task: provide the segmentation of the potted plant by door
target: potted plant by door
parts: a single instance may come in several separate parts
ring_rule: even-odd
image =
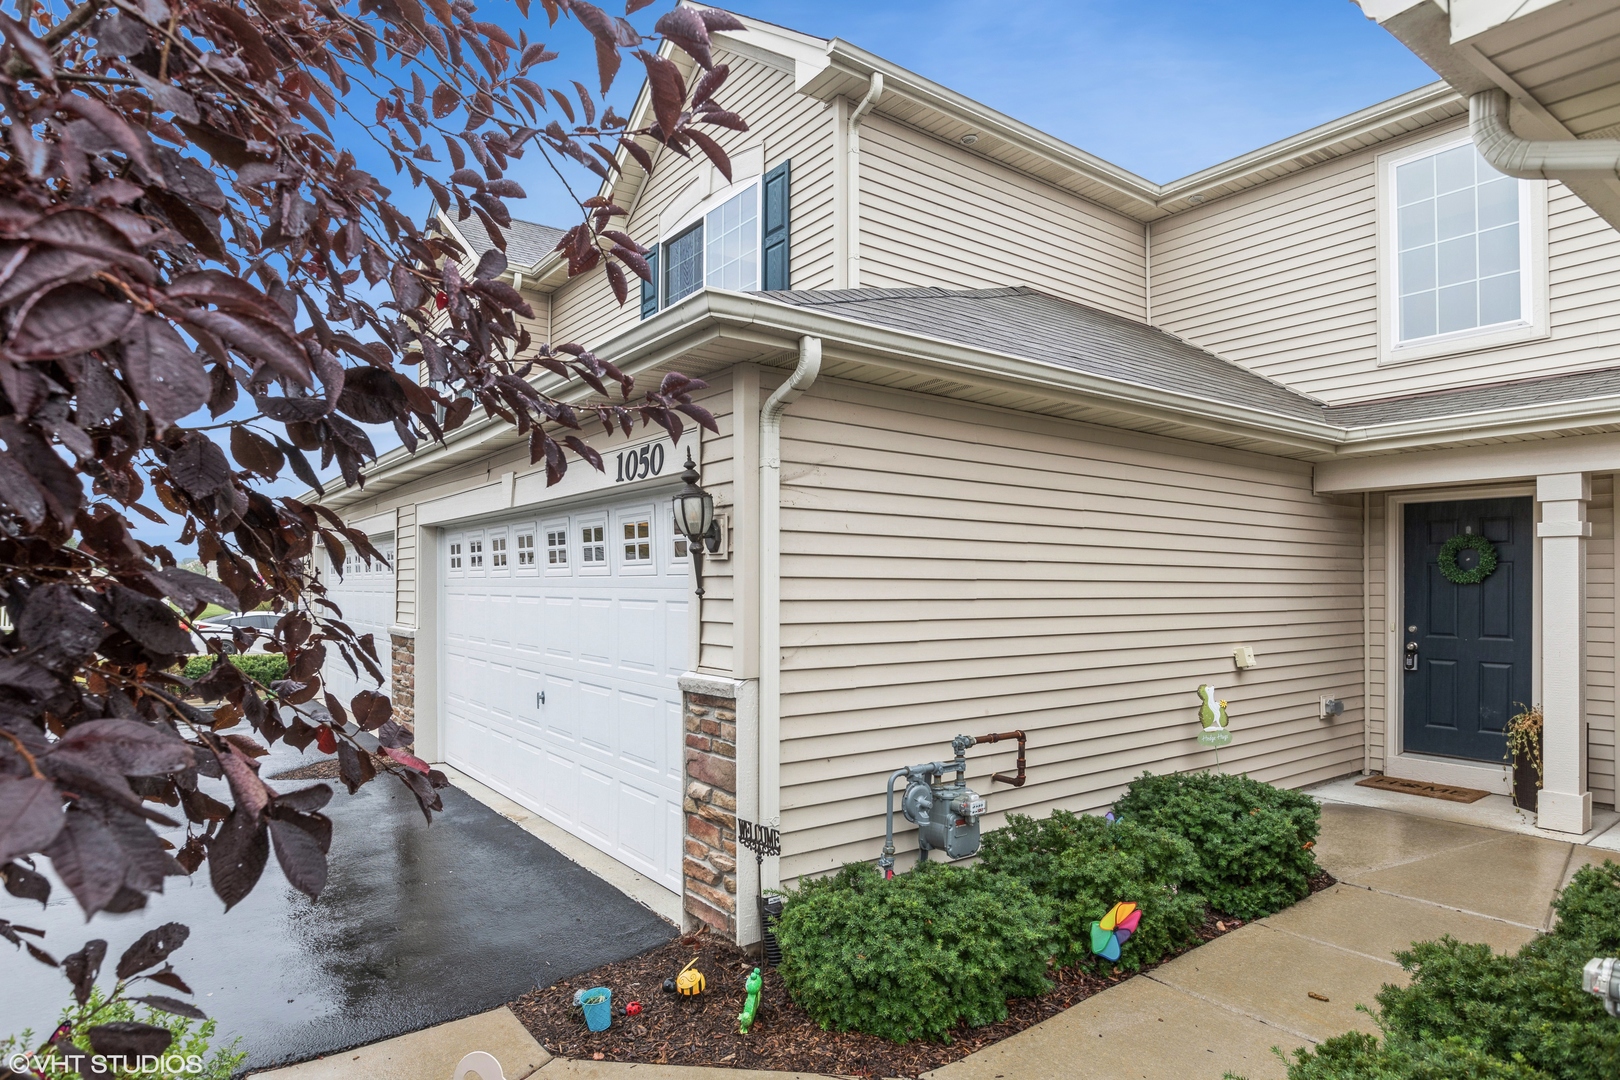
[[[1509,720],[1506,727],[1507,745],[1505,759],[1511,769],[1513,805],[1523,810],[1535,812],[1538,806],[1539,791],[1542,785],[1542,756],[1543,714],[1540,706],[1526,707],[1521,704],[1522,711]]]

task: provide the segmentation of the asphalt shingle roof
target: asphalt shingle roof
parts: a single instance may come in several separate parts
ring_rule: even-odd
[[[565,230],[514,218],[506,232],[506,253],[509,265],[515,268],[527,268],[539,262],[552,252]],[[473,256],[480,256],[494,246],[480,218],[472,214],[466,220],[457,222],[456,226],[472,248]]]
[[[969,290],[930,288],[768,292],[760,294],[796,306],[817,306],[843,317],[1030,360],[1043,361],[1145,388],[1196,396],[1217,403],[1233,403],[1292,418],[1322,420],[1323,404],[1156,328],[1022,287]]]
[[[797,306],[822,308],[833,314],[890,329],[945,340],[1027,360],[1042,361],[1149,389],[1198,396],[1218,404],[1229,403],[1284,417],[1316,421],[1345,428],[1418,421],[1502,409],[1620,396],[1620,368],[1480,385],[1336,406],[1330,406],[1151,326],[1022,287],[969,290],[926,288],[767,292],[760,295]]]

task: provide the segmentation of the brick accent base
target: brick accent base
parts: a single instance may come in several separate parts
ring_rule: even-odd
[[[684,906],[689,918],[734,938],[737,932],[736,819],[736,706],[734,700],[689,693],[684,695],[686,814],[683,866]]]
[[[414,727],[414,638],[390,634],[391,650],[391,696],[394,708],[394,718],[401,724]]]

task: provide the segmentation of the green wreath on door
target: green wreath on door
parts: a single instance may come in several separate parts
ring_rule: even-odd
[[[1438,561],[1441,573],[1447,580],[1460,585],[1478,584],[1490,576],[1498,567],[1498,558],[1495,546],[1484,535],[1470,534],[1457,534],[1446,541],[1439,552]],[[1465,549],[1472,549],[1478,552],[1479,560],[1473,569],[1465,570],[1459,564],[1456,557]]]

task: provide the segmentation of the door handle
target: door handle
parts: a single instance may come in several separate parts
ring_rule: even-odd
[[[1418,670],[1418,644],[1414,641],[1408,641],[1405,646],[1404,665],[1404,670],[1409,671],[1414,671]]]

